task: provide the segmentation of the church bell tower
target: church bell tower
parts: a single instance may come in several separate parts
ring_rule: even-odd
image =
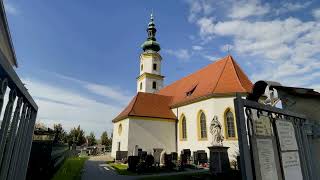
[[[163,86],[163,82],[164,76],[161,75],[161,64],[162,58],[160,54],[158,53],[160,50],[160,45],[156,40],[155,36],[157,31],[155,27],[153,14],[151,14],[150,22],[149,22],[147,30],[148,37],[147,40],[143,43],[141,47],[142,47],[143,51],[140,56],[140,74],[137,78],[137,92],[143,92],[154,93],[161,89]]]

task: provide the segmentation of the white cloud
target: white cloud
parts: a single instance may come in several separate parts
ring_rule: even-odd
[[[210,55],[207,55],[203,54],[202,57],[205,57],[203,58],[207,59],[211,61],[215,61],[219,59],[218,57]]]
[[[268,4],[262,4],[260,1],[256,0],[242,0],[240,1],[234,1],[234,3],[233,3],[228,16],[231,18],[240,19],[246,18],[252,16],[260,16],[266,14],[270,11],[270,8]]]
[[[4,5],[6,13],[13,15],[17,15],[19,12],[17,8],[16,9],[15,5],[10,2],[8,1],[10,0],[5,0],[4,3]]]
[[[127,104],[132,97],[132,95],[128,92],[120,89],[120,88],[108,86],[90,82],[85,81],[66,76],[59,74],[54,74],[59,78],[78,83],[83,87],[93,93],[97,95],[105,97],[109,99],[111,99],[119,103],[124,105]]]
[[[253,62],[255,67],[251,71],[251,79],[256,80],[263,79],[279,81],[286,85],[292,85],[310,87],[320,84],[315,72],[320,71],[320,62],[318,59],[320,56],[320,22],[311,20],[302,20],[298,18],[289,17],[285,18],[270,19],[275,11],[269,4],[262,4],[258,1],[252,1],[248,4],[241,4],[245,1],[236,2],[232,1],[233,7],[240,11],[232,13],[220,15],[218,17],[228,16],[233,19],[224,19],[217,21],[216,15],[206,16],[199,16],[193,23],[199,27],[199,34],[202,40],[213,41],[219,38],[225,38],[232,42],[231,47],[234,53],[247,59]],[[281,5],[286,8],[286,12],[300,10],[309,6],[310,3],[285,3]],[[316,9],[312,11],[314,18],[320,18],[320,9]],[[267,18],[260,17],[254,19],[250,17],[261,15],[272,15]],[[226,45],[220,47],[221,51],[226,51]],[[253,13],[259,8],[264,9],[256,13]],[[221,9],[222,12],[230,12],[227,10]],[[202,56],[208,59],[214,59],[204,56]],[[241,5],[235,6],[240,3]],[[245,8],[246,11],[242,12]]]
[[[81,93],[67,89],[68,88],[54,86],[44,82],[32,78],[28,78],[23,80],[30,93],[34,98],[39,108],[37,119],[37,122],[41,122],[46,124],[52,128],[53,124],[60,123],[68,130],[78,125],[80,125],[87,133],[91,132],[95,132],[96,136],[100,136],[101,133],[106,130],[111,134],[112,126],[112,120],[120,111],[122,107],[115,105],[104,103],[99,102],[89,96],[81,94]]]
[[[314,15],[314,18],[319,19],[320,19],[320,8],[316,8],[318,9],[314,9],[312,12],[313,17]]]
[[[204,50],[203,49],[203,47],[201,46],[196,45],[192,46],[192,49],[196,51]]]
[[[213,5],[213,1],[203,0],[189,0],[188,2],[190,6],[188,21],[191,22],[193,22],[198,18],[199,14],[209,15],[214,10]]]
[[[191,57],[191,53],[186,49],[181,49],[175,50],[169,49],[165,49],[164,52],[170,55],[174,56],[179,59],[181,60],[185,60],[184,61],[189,59]]]
[[[311,1],[307,2],[301,3],[297,2],[295,3],[289,2],[284,2],[279,9],[274,9],[276,14],[278,15],[281,14],[289,12],[297,11],[308,7],[311,3]]]

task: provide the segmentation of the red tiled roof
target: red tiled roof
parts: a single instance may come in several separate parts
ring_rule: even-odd
[[[252,92],[251,91],[253,84],[241,69],[237,63],[233,60],[232,56],[229,55],[201,69],[196,72],[189,75],[161,89],[157,94],[169,96],[173,97],[172,101],[172,105],[186,101],[203,96],[212,94],[233,93],[237,92],[244,93]],[[189,96],[186,95],[189,91]]]
[[[150,93],[138,92],[136,96],[132,99],[128,106],[112,121],[115,122],[124,119],[130,116],[149,117],[157,118],[170,119],[176,119],[175,115],[170,108],[169,105],[171,103],[172,97],[168,96],[159,95]]]
[[[214,94],[242,93],[247,93],[251,92],[253,84],[239,66],[233,59],[232,56],[227,56],[223,58],[177,81],[163,88],[157,94],[145,93],[139,92],[132,100],[129,104],[113,121],[114,122],[132,116],[152,117],[170,119],[176,119],[176,117],[171,110],[170,106],[209,95]]]

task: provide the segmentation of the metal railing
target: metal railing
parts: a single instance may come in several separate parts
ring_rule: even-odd
[[[0,52],[0,114],[3,118],[1,119],[0,140],[0,180],[10,179],[11,180],[16,180],[25,179],[27,170],[31,146],[32,144],[32,136],[37,115],[38,107],[20,79],[1,51]],[[4,97],[8,94],[8,98]]]

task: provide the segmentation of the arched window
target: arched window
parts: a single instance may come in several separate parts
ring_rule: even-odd
[[[233,114],[230,109],[228,109],[225,114],[226,128],[227,138],[234,138],[236,137],[235,130],[234,118]]]
[[[143,64],[141,64],[141,71],[143,71]]]
[[[142,90],[142,82],[140,82],[140,90]]]
[[[204,112],[201,111],[200,113],[199,120],[200,133],[199,136],[200,134],[200,139],[206,139],[207,137],[207,132],[206,121],[206,117],[204,113]]]
[[[157,87],[156,81],[153,81],[152,86],[153,89],[156,89]]]
[[[181,120],[181,139],[186,139],[187,137],[187,133],[186,120],[185,116],[183,116]]]

